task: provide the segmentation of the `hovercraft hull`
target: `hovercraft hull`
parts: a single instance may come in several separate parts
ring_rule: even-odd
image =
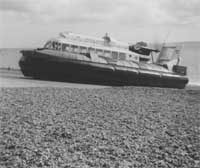
[[[25,50],[21,51],[23,55],[19,62],[19,65],[24,76],[27,76],[39,79],[54,80],[73,82],[84,83],[89,83],[107,85],[127,86],[130,85],[159,87],[184,88],[188,82],[188,78],[184,76],[179,75],[172,73],[164,72],[142,68],[140,66],[136,67],[128,67],[110,63],[93,62],[88,59],[74,59],[74,55],[66,54],[61,53],[63,52],[46,52],[42,50]]]

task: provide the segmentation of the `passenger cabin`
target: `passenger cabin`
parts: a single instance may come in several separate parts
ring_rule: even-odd
[[[122,44],[122,43],[110,40],[110,42],[106,40],[104,40],[108,38],[103,37],[103,39],[100,39],[83,36],[67,33],[69,34],[61,34],[60,37],[53,39],[49,40],[44,46],[44,48],[54,50],[58,50],[58,51],[75,53],[79,54],[90,55],[94,54],[100,57],[116,60],[120,60],[129,61],[139,62],[139,55],[135,53],[130,51],[126,44]]]

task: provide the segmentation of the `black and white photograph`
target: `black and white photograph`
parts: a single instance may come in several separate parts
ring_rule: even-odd
[[[200,0],[53,0],[0,0],[0,168],[200,168]]]

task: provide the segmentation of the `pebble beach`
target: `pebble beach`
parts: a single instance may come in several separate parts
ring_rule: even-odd
[[[35,167],[74,168],[78,167],[131,168],[150,168],[161,167],[166,168],[171,167],[190,168],[196,168],[200,167],[200,90],[184,90],[160,88],[138,87],[120,87],[93,89],[63,88],[41,87],[35,88],[1,88],[0,95],[0,167],[5,168],[10,167],[15,168]]]

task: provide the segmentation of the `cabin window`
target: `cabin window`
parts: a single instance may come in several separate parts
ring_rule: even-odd
[[[62,50],[65,51],[69,51],[69,49],[70,45],[68,44],[62,44]]]
[[[118,59],[118,53],[116,52],[112,52],[112,58],[114,59]]]
[[[93,48],[88,48],[88,51],[91,52],[95,52],[95,49]]]
[[[58,47],[58,43],[56,41],[54,44],[54,48],[56,51]]]
[[[57,43],[57,50],[61,50],[62,48],[62,44],[61,43]]]
[[[111,57],[111,52],[107,50],[105,50],[104,53],[106,57]]]
[[[71,52],[73,52],[73,49],[71,45],[69,45],[68,51]]]
[[[87,52],[87,48],[82,46],[80,46],[80,52],[82,53],[86,53]]]
[[[78,46],[74,48],[74,51],[78,53],[80,52],[79,46]]]
[[[68,47],[67,45],[67,50],[71,52],[72,50],[70,43]]]
[[[96,51],[98,55],[102,55],[103,54],[103,50],[99,49],[96,50]]]
[[[57,42],[53,42],[53,49],[57,50],[58,46],[58,43]]]
[[[78,46],[74,45],[71,46],[72,52],[79,52]]]
[[[119,53],[119,59],[121,60],[125,60],[126,58],[126,57],[125,53]]]

